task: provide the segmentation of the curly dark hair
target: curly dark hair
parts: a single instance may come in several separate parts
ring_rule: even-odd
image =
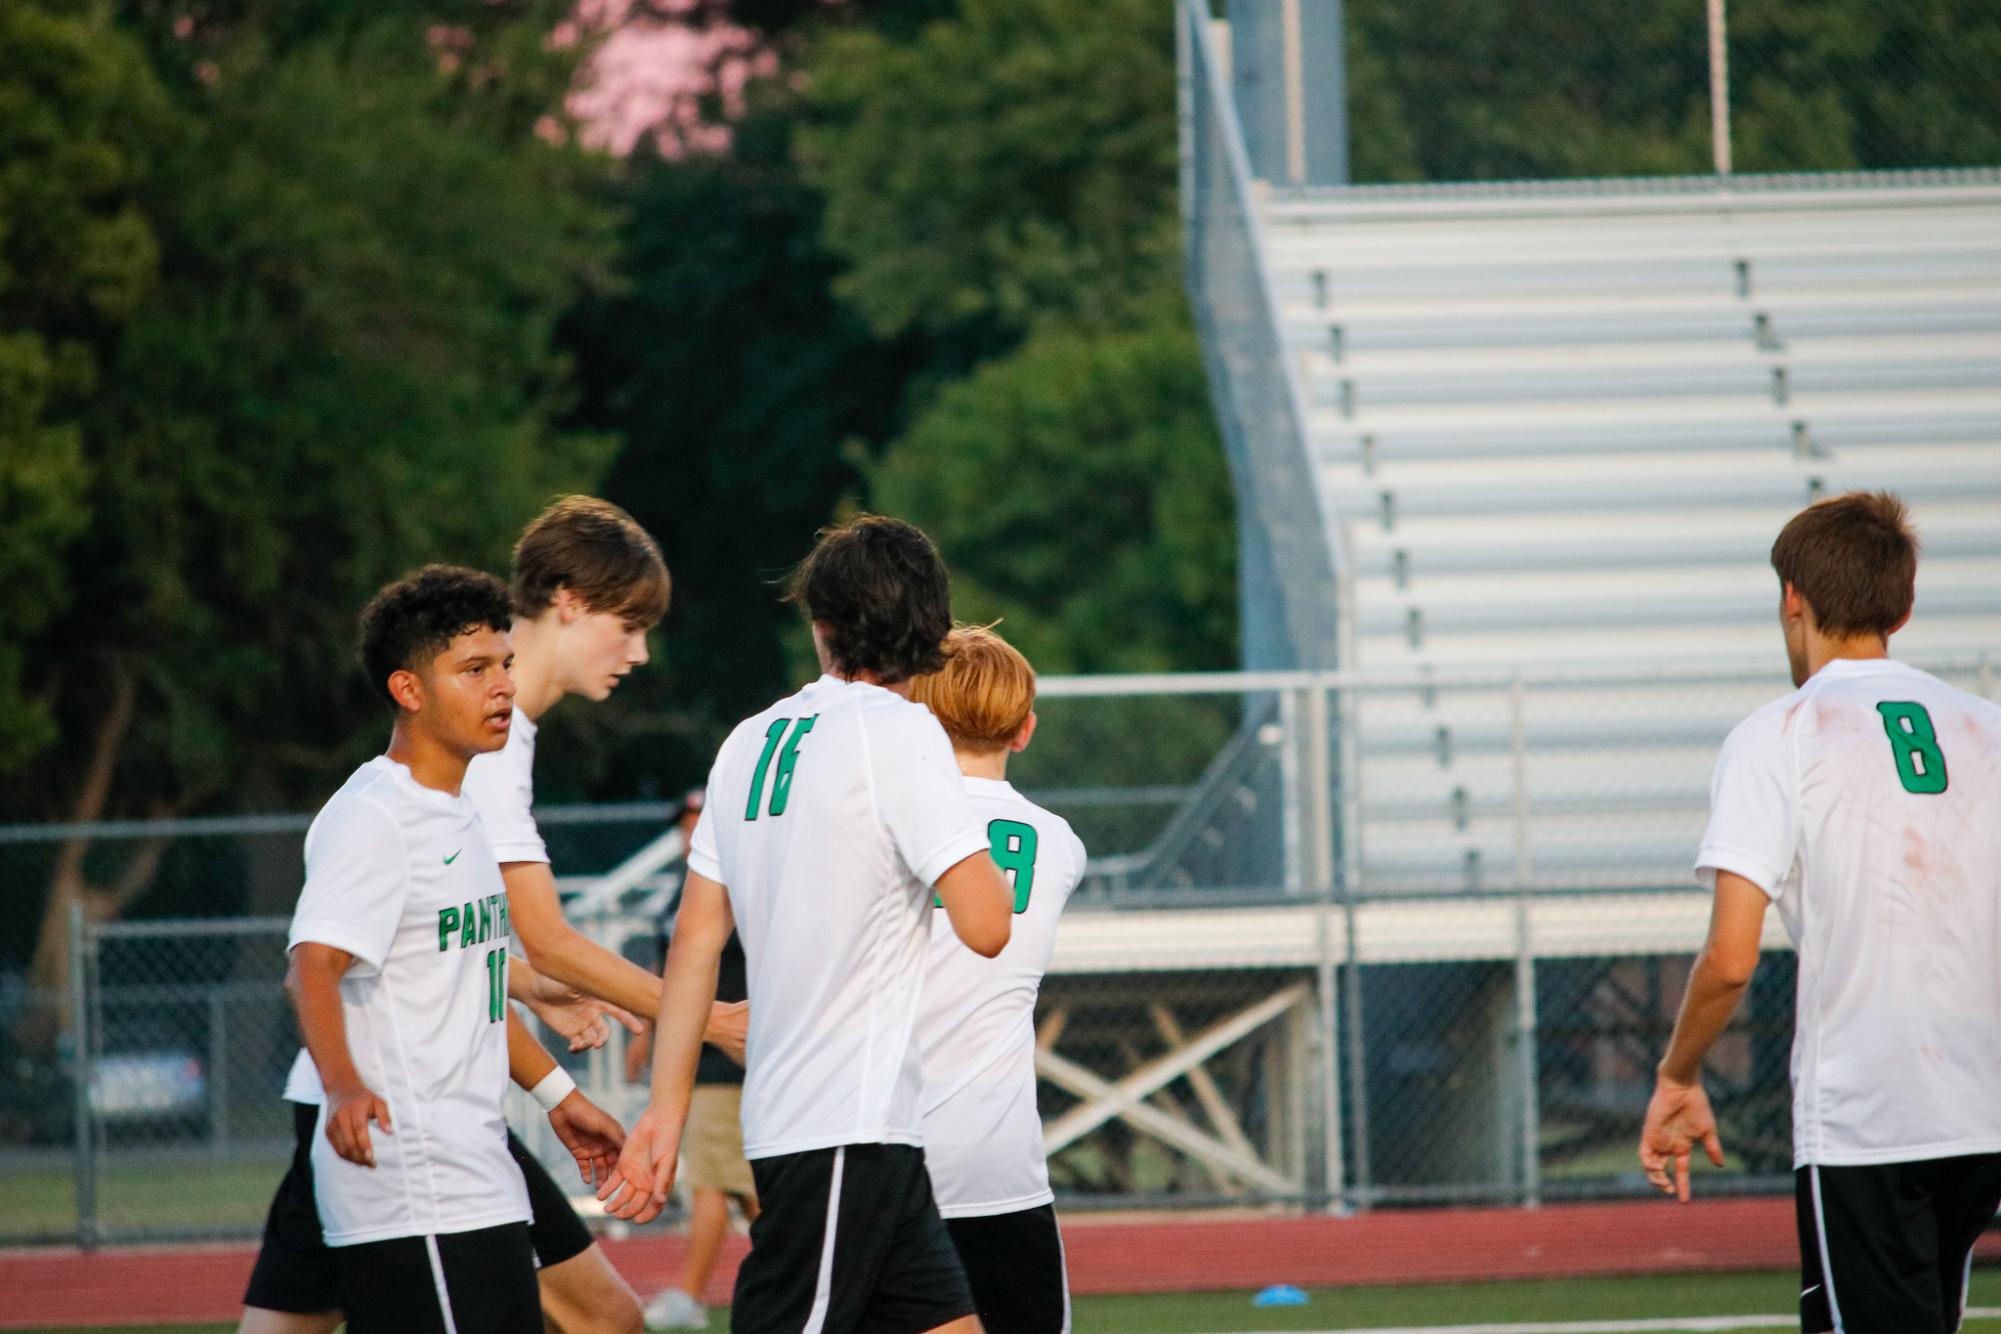
[[[921,530],[903,521],[879,515],[863,515],[843,524],[822,530],[812,551],[793,573],[787,593],[821,629],[836,667],[846,673],[871,672],[887,684],[940,670],[949,657],[943,643],[951,628],[949,576],[932,542]]]
[[[482,628],[509,630],[512,616],[508,586],[489,574],[458,566],[431,563],[382,588],[362,610],[359,626],[359,655],[367,678],[393,709],[397,704],[386,683],[397,670],[412,669],[445,649],[457,635]]]

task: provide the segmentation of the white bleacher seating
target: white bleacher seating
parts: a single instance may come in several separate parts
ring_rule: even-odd
[[[1360,768],[1358,869],[1375,892],[1510,889],[1572,889],[1684,883],[1717,743],[1735,719],[1786,689],[1767,550],[1783,520],[1814,497],[1857,488],[1893,488],[1911,502],[1925,545],[1915,621],[1894,646],[1911,659],[2001,654],[2001,184],[1863,182],[1736,189],[1439,194],[1391,190],[1274,197],[1262,223],[1288,374],[1298,377],[1334,547],[1347,571],[1347,667],[1371,673],[1662,667],[1769,661],[1765,682],[1538,686],[1527,692],[1526,823],[1519,821],[1507,691],[1387,690],[1362,696],[1353,715]]]

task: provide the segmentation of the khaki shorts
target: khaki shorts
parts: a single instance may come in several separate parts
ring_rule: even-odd
[[[756,1200],[756,1188],[750,1167],[744,1156],[740,1118],[741,1086],[733,1084],[698,1085],[694,1090],[682,1141],[682,1181],[688,1189],[714,1189],[747,1200]]]

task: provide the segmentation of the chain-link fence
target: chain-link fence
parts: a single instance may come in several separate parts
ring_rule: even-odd
[[[1715,751],[1732,722],[1786,688],[1775,669],[1693,673],[1491,674],[1389,679],[1297,674],[1044,681],[1036,740],[1011,770],[1018,788],[1073,821],[1092,851],[1091,870],[1063,926],[1037,1018],[1043,1114],[1054,1179],[1065,1207],[1253,1202],[1309,1206],[1556,1199],[1638,1193],[1634,1135],[1709,906],[1690,874]],[[0,1237],[112,1239],[252,1233],[290,1147],[290,1124],[278,1097],[297,1042],[280,986],[286,920],[279,916],[82,923],[80,905],[59,987],[27,1001],[17,986],[7,1016],[16,1051],[0,1077]],[[1709,1071],[1731,1165],[1707,1191],[1786,1189],[1793,961],[1774,917],[1764,965]],[[628,893],[583,925],[607,947],[645,955],[665,884],[661,812],[628,821],[622,845],[652,851],[617,868]],[[594,1099],[629,1118],[645,1095],[622,1079],[622,1035],[608,1049],[566,1059]],[[1983,661],[1920,663],[1960,686],[1992,696],[1993,670]],[[560,1158],[526,1104],[513,1109],[530,1142]]]

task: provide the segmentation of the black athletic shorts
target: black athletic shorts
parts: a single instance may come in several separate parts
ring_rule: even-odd
[[[834,1334],[917,1334],[974,1313],[973,1301],[956,1251],[937,1211],[921,1149],[906,1145],[860,1144],[752,1160],[760,1211],[751,1229],[751,1250],[738,1273],[731,1314],[733,1334],[800,1334],[804,1329]]]
[[[1070,1305],[1062,1243],[1052,1204],[1037,1208],[995,1215],[949,1219],[946,1224],[964,1268],[986,1334],[1066,1334],[1070,1327]]]
[[[1801,1324],[1806,1334],[1837,1330],[1845,1334],[1951,1334],[1961,1325],[1972,1248],[2001,1205],[2001,1153],[1912,1162],[1850,1167],[1807,1166],[1796,1171],[1796,1202],[1802,1264]]]
[[[260,1248],[244,1298],[246,1307],[300,1314],[345,1309],[340,1286],[340,1265],[334,1249],[326,1246],[315,1202],[310,1153],[319,1113],[318,1106],[293,1103],[296,1151],[269,1209]],[[594,1243],[591,1234],[551,1176],[510,1131],[509,1148],[526,1181],[532,1216],[529,1232],[537,1266],[546,1268],[574,1257]]]
[[[474,1231],[392,1239],[337,1248],[349,1334],[543,1334],[544,1323],[527,1224],[515,1223]]]

